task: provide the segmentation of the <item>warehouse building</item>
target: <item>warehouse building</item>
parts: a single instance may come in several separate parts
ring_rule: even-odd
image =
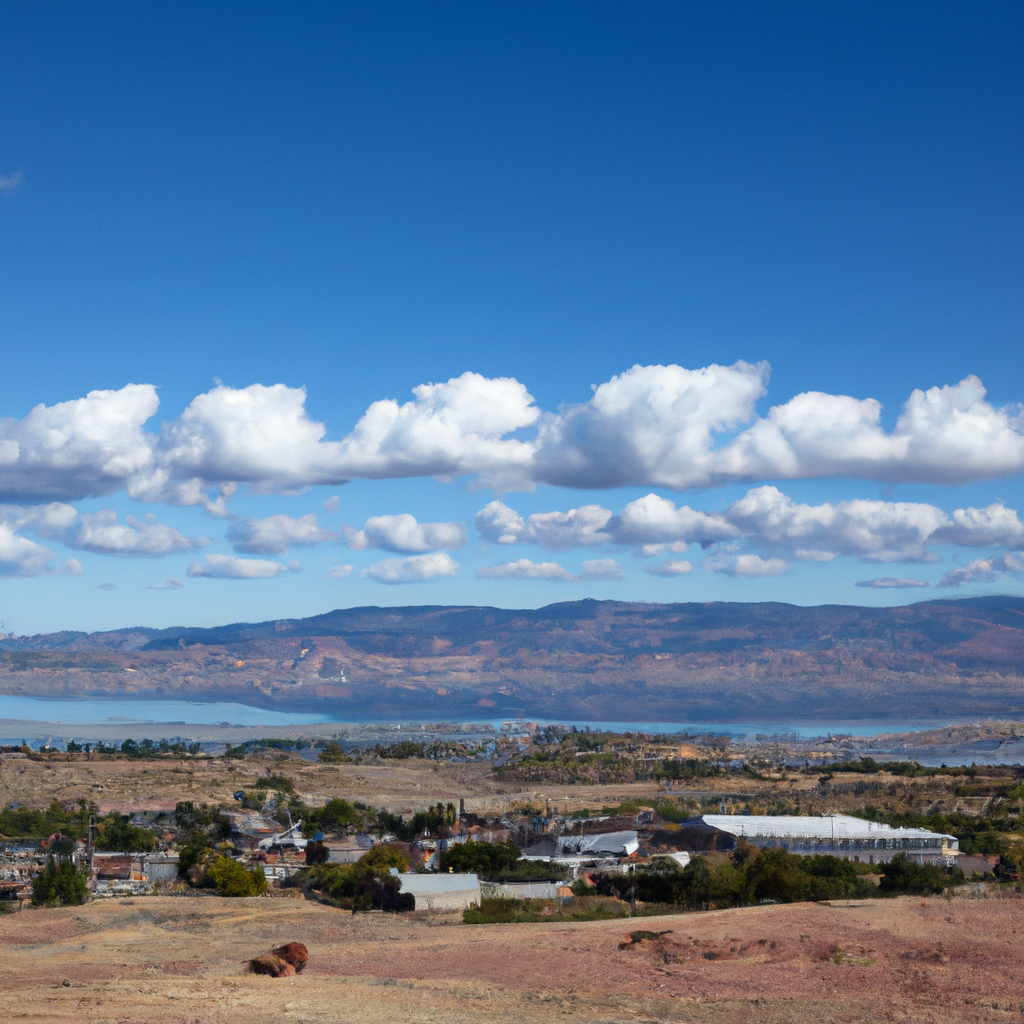
[[[959,853],[958,839],[951,835],[935,833],[925,829],[896,827],[847,815],[837,814],[814,816],[718,815],[702,815],[703,824],[759,847],[781,847],[796,855],[825,855],[872,864],[885,863],[898,853],[904,853],[914,862],[952,866],[956,864]]]

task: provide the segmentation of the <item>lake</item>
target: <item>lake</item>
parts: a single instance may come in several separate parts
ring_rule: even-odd
[[[137,727],[141,725],[229,725],[243,727],[281,727],[323,724],[391,725],[397,732],[401,726],[416,730],[427,720],[354,719],[350,716],[264,709],[233,702],[195,702],[176,700],[47,700],[31,697],[0,695],[0,717],[6,734],[13,735],[18,732],[17,722],[83,727],[92,725]],[[621,732],[678,733],[724,733],[734,737],[757,734],[776,735],[822,736],[831,733],[862,737],[897,731],[906,731],[956,723],[924,720],[880,723],[806,722],[609,722],[545,719],[529,719],[543,725],[562,725]],[[506,719],[472,719],[499,728]]]

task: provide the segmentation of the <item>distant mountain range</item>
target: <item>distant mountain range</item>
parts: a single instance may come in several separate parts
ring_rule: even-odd
[[[897,608],[838,606],[802,607],[777,603],[646,604],[588,600],[555,604],[536,610],[433,606],[343,609],[308,618],[210,628],[128,629],[90,634],[70,632],[0,639],[0,693],[51,697],[228,700],[259,706],[375,718],[449,719],[513,716],[620,721],[833,721],[1024,717],[1024,598],[989,597],[925,602]]]

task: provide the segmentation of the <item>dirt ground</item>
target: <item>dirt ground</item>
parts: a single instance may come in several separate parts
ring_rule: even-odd
[[[836,905],[792,905],[608,922],[465,926],[447,917],[419,920],[375,914],[356,916],[295,898],[229,899],[193,896],[97,902],[78,908],[27,910],[5,917],[0,925],[0,1001],[7,1020],[179,1024],[248,1022],[433,1021],[741,1022],[882,1021],[942,1022],[1020,1020],[1024,998],[1024,952],[1016,930],[1024,927],[1024,899],[911,898]],[[245,973],[246,959],[293,939],[309,945],[310,965],[299,977],[276,979]],[[640,929],[668,934],[632,942],[630,935]]]
[[[125,813],[145,809],[173,809],[179,799],[232,805],[232,792],[250,787],[259,775],[283,774],[290,778],[299,794],[311,805],[321,805],[329,798],[340,797],[405,814],[438,802],[466,800],[466,810],[477,812],[501,812],[518,800],[552,800],[560,807],[613,805],[632,797],[653,797],[659,790],[655,783],[574,786],[558,785],[519,787],[496,780],[489,764],[450,764],[408,759],[374,764],[320,765],[286,753],[271,751],[237,760],[218,759],[180,760],[35,760],[7,755],[0,756],[0,799],[5,804],[16,802],[29,806],[41,806],[53,798],[71,804],[83,797],[98,804],[102,812],[115,808]]]

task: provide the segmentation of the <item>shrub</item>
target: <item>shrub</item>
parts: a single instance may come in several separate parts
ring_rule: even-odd
[[[263,871],[259,868],[247,869],[240,863],[221,853],[206,869],[207,878],[213,883],[219,895],[234,897],[258,896],[267,891],[267,882]]]
[[[355,910],[367,910],[374,908],[387,910],[412,909],[403,905],[399,898],[400,880],[390,873],[393,866],[400,872],[407,871],[409,865],[399,849],[389,845],[379,845],[372,848],[355,863],[348,865],[322,864],[309,869],[309,878],[331,899],[348,903]]]
[[[514,867],[520,859],[520,851],[511,841],[495,844],[480,842],[470,842],[455,844],[441,854],[439,863],[441,871],[470,872],[487,877],[505,872]]]
[[[156,840],[152,833],[146,829],[132,825],[125,820],[118,812],[113,811],[99,822],[99,834],[96,841],[96,849],[106,851],[133,852],[150,852],[156,848]]]
[[[285,776],[281,775],[273,775],[269,776],[262,776],[256,779],[253,785],[254,789],[264,789],[289,794],[294,792],[294,786],[291,780]]]
[[[548,922],[555,920],[605,920],[624,917],[630,912],[625,904],[616,901],[594,897],[584,897],[565,904],[539,899],[522,900],[511,898],[483,898],[479,907],[468,907],[463,914],[463,922],[469,924]]]
[[[336,741],[331,741],[326,747],[318,756],[318,761],[329,764],[346,763],[352,761]]]
[[[55,860],[53,856],[49,856],[46,865],[33,881],[31,903],[35,906],[46,906],[50,907],[83,904],[87,897],[87,879],[84,873],[76,869],[72,861],[64,859]]]
[[[796,902],[805,898],[809,888],[809,877],[802,868],[801,858],[780,848],[772,848],[763,851],[746,866],[746,882],[755,901],[771,901],[783,903]]]
[[[357,819],[357,813],[355,808],[349,801],[339,798],[333,798],[326,803],[323,808],[309,814],[314,819],[321,829],[325,831],[333,831],[345,826],[353,825]]]
[[[878,887],[880,891],[892,895],[942,893],[949,880],[945,870],[935,865],[919,864],[911,860],[906,854],[901,852],[892,858],[885,866],[883,876]]]

